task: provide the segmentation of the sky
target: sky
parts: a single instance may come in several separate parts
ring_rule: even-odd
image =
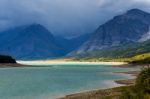
[[[150,12],[150,0],[0,0],[0,31],[4,31],[4,30],[18,26],[31,24],[36,23],[41,24],[47,28],[52,34],[57,35],[61,35],[67,37],[72,37],[87,33],[91,33],[102,24],[109,20],[115,16],[123,13],[130,9],[134,8],[138,8],[145,11]]]

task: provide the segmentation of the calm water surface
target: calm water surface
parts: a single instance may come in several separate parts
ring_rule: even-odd
[[[131,68],[122,68],[109,66],[99,65],[50,65],[47,67],[34,67],[14,68],[0,68],[0,99],[53,99],[54,97],[58,97],[63,95],[84,91],[103,88],[108,88],[116,86],[116,84],[112,82],[114,81],[112,80],[125,79],[130,77],[129,75],[117,74],[111,72],[119,72],[133,70],[135,69]]]

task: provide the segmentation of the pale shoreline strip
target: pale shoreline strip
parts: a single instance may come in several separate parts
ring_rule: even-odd
[[[16,62],[21,64],[28,65],[112,65],[116,66],[121,65],[128,65],[128,63],[124,62],[82,62],[68,61],[63,61],[65,62],[61,61],[18,61]]]

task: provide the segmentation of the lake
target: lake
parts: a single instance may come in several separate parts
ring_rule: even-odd
[[[134,70],[134,68],[124,68],[116,67],[105,65],[79,65],[73,64],[75,65],[51,65],[36,67],[27,67],[19,68],[21,67],[13,68],[0,68],[0,99],[53,99],[56,97],[60,97],[65,95],[74,93],[78,92],[82,92],[91,90],[107,88],[118,86],[118,85],[114,83],[114,80],[124,79],[129,78],[133,78],[132,76],[123,74],[117,74],[112,72],[121,72]]]

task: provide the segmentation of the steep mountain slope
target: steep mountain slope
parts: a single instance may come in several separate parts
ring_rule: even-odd
[[[83,53],[77,56],[77,58],[85,58],[83,59],[87,58],[85,59],[96,58],[126,58],[131,57],[142,54],[147,53],[149,53],[150,51],[150,40],[147,41],[138,43],[134,43],[120,46],[121,47],[116,47],[108,49],[90,52]]]
[[[14,29],[9,30],[2,33],[0,33],[0,54],[10,55],[16,58],[17,59],[44,59],[48,58],[61,56],[64,55],[64,51],[61,47],[60,49],[59,45],[55,42],[55,38],[53,36],[46,28],[39,24],[31,24],[33,25],[19,27]]]
[[[150,38],[150,34],[149,30],[150,26],[150,14],[145,12],[138,9],[133,9],[126,12],[126,13],[115,17],[111,20],[100,26],[92,35],[79,49],[71,53],[74,54],[78,54],[84,52],[98,50],[105,49],[116,46],[121,46],[119,45],[135,42],[140,42],[148,40]]]

